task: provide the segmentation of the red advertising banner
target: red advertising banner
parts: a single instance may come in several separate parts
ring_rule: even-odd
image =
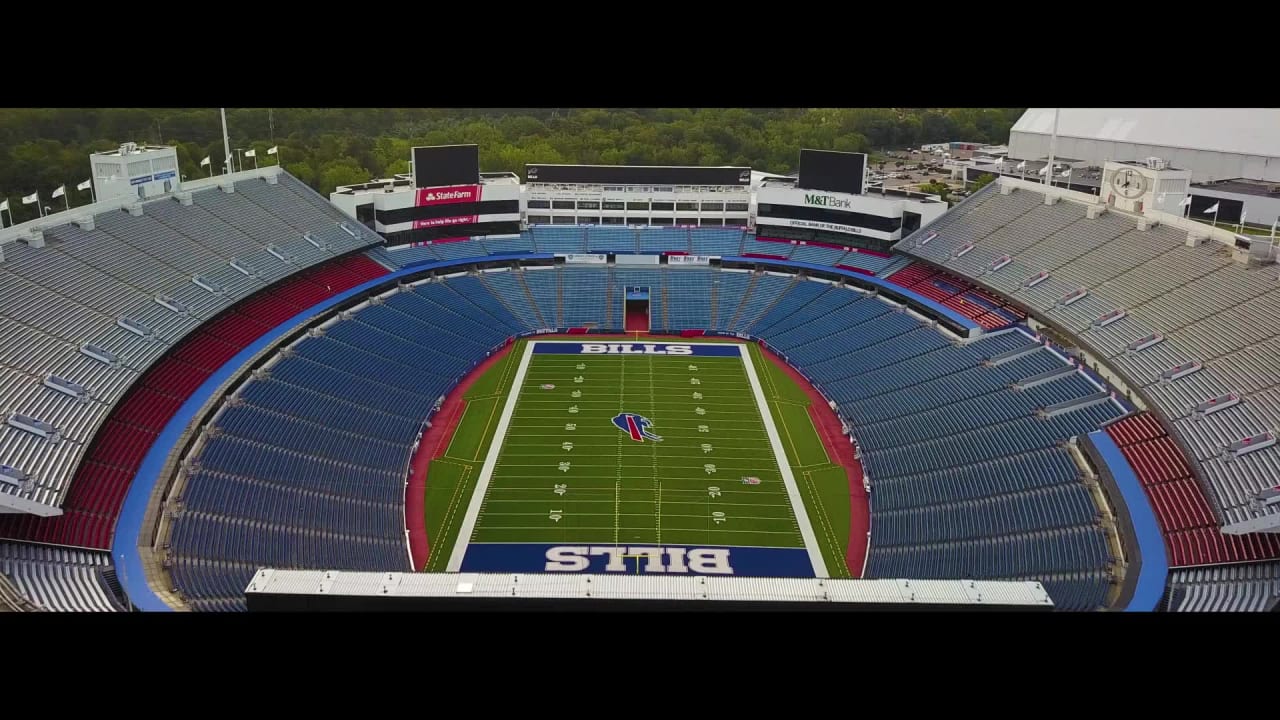
[[[477,202],[481,201],[482,189],[480,185],[460,185],[447,187],[421,188],[416,191],[415,206],[418,207]],[[465,215],[461,216],[433,218],[413,221],[414,229],[470,224],[478,222],[478,215]]]

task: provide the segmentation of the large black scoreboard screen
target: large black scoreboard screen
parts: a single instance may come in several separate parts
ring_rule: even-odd
[[[800,158],[798,186],[805,189],[821,190],[858,195],[862,194],[867,157],[866,153],[856,153],[802,149]]]
[[[412,149],[414,183],[416,188],[479,184],[478,144],[416,147]]]

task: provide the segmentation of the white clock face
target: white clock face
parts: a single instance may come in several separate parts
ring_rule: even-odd
[[[1146,192],[1147,186],[1146,178],[1141,174],[1131,169],[1124,169],[1116,172],[1112,178],[1112,184],[1115,191],[1124,198],[1133,199],[1141,196]]]

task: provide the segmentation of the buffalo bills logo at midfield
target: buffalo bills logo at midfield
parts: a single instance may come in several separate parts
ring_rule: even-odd
[[[659,442],[664,438],[653,433],[648,429],[654,424],[650,420],[640,415],[629,413],[622,413],[612,418],[612,423],[624,433],[628,433],[631,439],[637,442],[643,442],[646,438],[652,441]]]

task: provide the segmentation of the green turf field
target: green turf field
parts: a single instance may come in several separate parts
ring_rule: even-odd
[[[626,544],[801,548],[805,545],[741,358],[638,355],[573,355],[533,354],[526,372],[469,539],[473,543]],[[524,350],[521,342],[466,393],[467,408],[444,456],[432,462],[427,479],[427,527],[433,549],[426,570],[445,570]],[[829,575],[847,577],[843,556],[848,537],[848,484],[841,468],[830,463],[806,411],[808,397],[752,347],[755,368]],[[662,440],[638,442],[612,422],[622,412],[645,417]],[[744,484],[743,478],[759,478],[759,484]]]
[[[801,547],[803,543],[740,358],[711,357],[533,355],[471,542],[621,543]],[[618,413],[635,413],[651,420],[662,441],[637,442],[611,422]],[[760,485],[743,485],[743,477],[759,477]]]

